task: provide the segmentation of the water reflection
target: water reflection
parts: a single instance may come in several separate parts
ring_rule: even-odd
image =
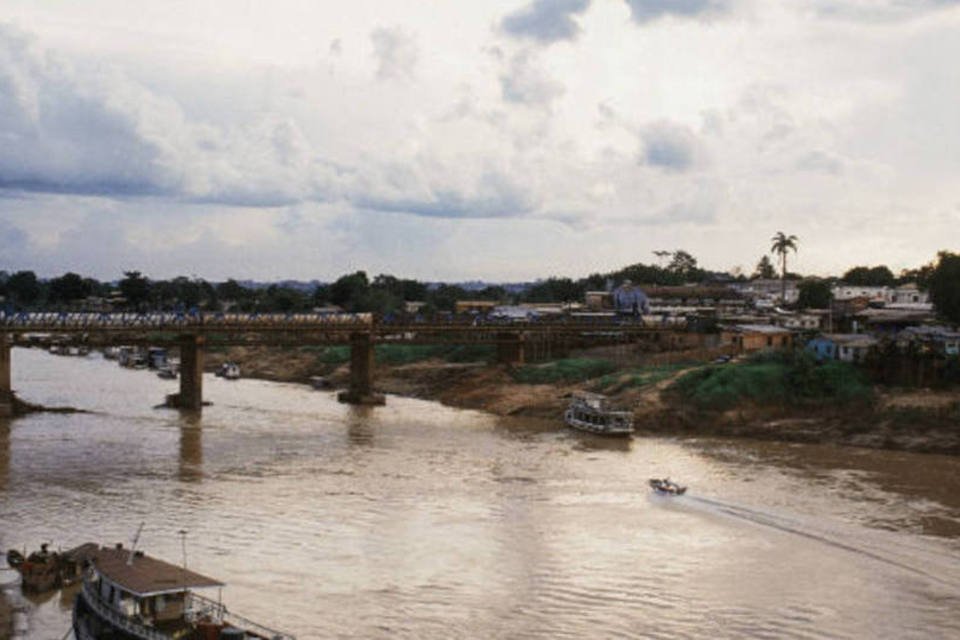
[[[11,456],[10,452],[11,446],[10,429],[10,421],[6,420],[0,420],[0,491],[5,491],[9,482],[10,460]]]
[[[184,482],[200,482],[203,477],[203,431],[199,414],[181,414],[180,425],[178,478]]]
[[[633,439],[629,437],[607,437],[581,432],[571,431],[569,438],[575,440],[574,449],[582,451],[603,451],[626,452],[631,450]]]
[[[374,442],[373,420],[371,420],[371,416],[375,408],[366,406],[350,406],[346,418],[346,431],[348,443],[353,446],[372,446]]]

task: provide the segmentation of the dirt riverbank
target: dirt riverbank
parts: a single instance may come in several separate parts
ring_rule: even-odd
[[[818,443],[960,455],[960,391],[877,390],[877,402],[851,407],[760,407],[744,405],[725,412],[697,411],[662,392],[683,369],[666,379],[643,387],[627,386],[609,395],[615,405],[632,409],[639,433],[680,436],[742,437],[795,442]],[[376,365],[376,388],[387,393],[438,401],[451,406],[480,410],[499,415],[516,415],[555,421],[560,429],[563,412],[572,393],[590,384],[522,384],[515,381],[508,367],[481,363],[454,363],[432,360],[403,365]],[[319,363],[315,353],[296,349],[235,348],[209,356],[207,364],[211,369],[228,359],[239,363],[244,376],[291,382],[308,382],[312,376],[323,376],[334,389],[348,386],[349,366]]]

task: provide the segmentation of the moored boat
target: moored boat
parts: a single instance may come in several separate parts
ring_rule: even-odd
[[[224,587],[223,582],[118,545],[113,548],[100,548],[94,556],[76,600],[73,615],[73,629],[77,640],[98,640],[102,638],[129,640],[208,640],[246,639],[255,640],[294,640],[293,636],[263,626],[229,612],[221,602],[197,594],[198,590]]]
[[[20,574],[22,581],[22,589],[26,592],[41,593],[74,583],[79,579],[91,555],[98,547],[92,543],[87,543],[63,552],[51,551],[48,543],[43,543],[39,551],[33,552],[26,556],[15,549],[8,550],[6,558],[8,564]]]
[[[662,495],[677,496],[682,495],[686,492],[687,488],[686,486],[682,486],[672,481],[668,478],[652,478],[648,481],[655,494]]]
[[[632,412],[615,410],[608,406],[608,400],[604,395],[580,392],[574,395],[570,405],[564,414],[565,423],[569,426],[584,431],[601,435],[622,436],[629,436],[634,430]]]

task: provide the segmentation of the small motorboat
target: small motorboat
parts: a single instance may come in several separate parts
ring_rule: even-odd
[[[234,362],[229,361],[221,364],[215,373],[216,376],[221,377],[227,380],[236,380],[240,378],[240,366]]]
[[[676,496],[683,495],[687,489],[687,486],[682,486],[672,481],[668,478],[650,478],[649,483],[654,492],[659,495]]]

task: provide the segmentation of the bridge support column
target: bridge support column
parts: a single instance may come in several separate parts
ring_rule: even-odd
[[[5,333],[0,335],[0,417],[9,417],[13,415],[13,400],[11,368],[11,345],[9,337]]]
[[[371,405],[380,405],[385,403],[385,395],[373,392],[374,348],[372,334],[368,333],[355,333],[350,336],[351,359],[350,366],[350,386],[348,390],[343,391],[338,394],[338,400],[345,403]]]
[[[499,333],[497,343],[497,360],[502,364],[518,365],[525,363],[525,342],[523,334],[517,333]]]
[[[204,353],[203,348],[205,340],[203,336],[193,335],[187,335],[180,338],[180,392],[176,401],[176,406],[181,409],[194,410],[200,410],[203,404],[202,393],[202,379],[204,360]]]

